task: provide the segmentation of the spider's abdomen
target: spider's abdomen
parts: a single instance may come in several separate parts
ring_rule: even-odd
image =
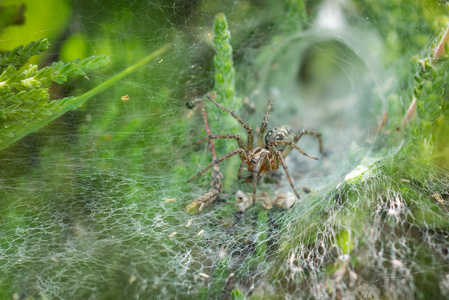
[[[269,143],[267,142],[274,141],[282,141],[287,140],[292,141],[293,139],[293,131],[291,127],[287,125],[281,125],[283,126],[279,126],[275,127],[268,132],[265,137],[265,145]],[[287,145],[276,145],[276,148],[281,151],[287,147]]]

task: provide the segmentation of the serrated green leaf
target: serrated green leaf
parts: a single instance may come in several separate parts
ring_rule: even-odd
[[[25,65],[29,58],[35,55],[37,55],[46,50],[50,47],[50,43],[48,39],[40,39],[42,40],[35,41],[25,46],[21,46],[17,47],[10,51],[0,54],[0,72],[3,72],[7,67],[13,66],[18,69],[24,65]]]
[[[69,62],[56,62],[51,65],[38,70],[31,70],[33,77],[25,77],[25,75],[17,73],[15,68],[7,66],[1,75],[4,81],[0,83],[0,94],[12,93],[10,99],[0,96],[1,102],[12,103],[3,110],[2,119],[8,121],[7,128],[0,129],[0,135],[5,138],[0,138],[0,150],[4,148],[30,133],[39,129],[61,115],[70,110],[75,109],[85,101],[108,87],[130,73],[146,64],[151,60],[168,50],[171,46],[167,45],[150,54],[134,65],[128,68],[107,81],[88,92],[78,97],[69,97],[62,99],[51,101],[48,98],[48,91],[49,85],[53,82],[60,83],[64,83],[68,77],[83,75],[87,72],[104,66],[109,63],[109,58],[105,56],[94,57],[94,56],[83,59],[79,59]],[[22,48],[15,51],[24,52]],[[27,48],[30,53],[32,51]]]

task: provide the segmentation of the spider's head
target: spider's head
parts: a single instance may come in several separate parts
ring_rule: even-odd
[[[246,162],[248,171],[253,172],[255,168],[258,161],[259,160],[253,157],[249,158]]]
[[[262,147],[257,147],[259,148],[252,149],[248,154],[247,158],[246,163],[248,167],[248,171],[252,172],[254,169],[259,160],[262,153],[264,151]]]
[[[260,161],[262,158],[262,161],[260,165],[259,164],[259,169],[258,173],[261,174],[265,173],[267,169],[266,162],[269,162],[270,160],[271,155],[270,151],[262,147],[258,147],[251,153],[249,155],[246,162],[248,171],[253,172],[255,171],[257,165]]]

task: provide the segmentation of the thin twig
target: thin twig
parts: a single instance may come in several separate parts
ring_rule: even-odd
[[[381,122],[379,126],[377,131],[377,135],[379,135],[382,131],[384,128],[386,124],[388,119],[388,115],[385,111]]]
[[[443,35],[443,36],[435,50],[433,54],[433,58],[436,59],[444,55],[444,48],[445,44],[449,41],[449,25],[447,25],[447,27]]]
[[[417,109],[417,98],[414,97],[412,102],[408,108],[401,122],[401,127],[405,127],[407,125],[413,120],[416,115]]]
[[[187,210],[190,211],[200,211],[213,202],[219,194],[223,192],[222,185],[222,180],[223,176],[218,165],[214,165],[211,176],[212,180],[210,185],[211,187],[208,192],[194,200],[191,204],[188,205]],[[211,135],[211,132],[206,112],[204,108],[200,110],[203,117],[205,129],[208,136]],[[209,148],[211,152],[214,161],[217,157],[216,153],[212,139],[209,139]]]
[[[202,107],[201,112],[204,122],[205,129],[208,136],[212,135],[211,134],[211,132],[207,116],[207,114],[204,108],[203,109]],[[209,145],[213,160],[215,160],[217,157],[212,139],[209,139]],[[217,167],[219,171],[218,165],[215,165],[214,168]]]

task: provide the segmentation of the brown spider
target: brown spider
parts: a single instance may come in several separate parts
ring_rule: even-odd
[[[297,150],[302,154],[310,158],[317,160],[318,158],[306,153],[296,145],[296,144],[303,135],[312,135],[318,137],[319,147],[320,153],[322,153],[322,146],[321,133],[314,131],[300,130],[295,136],[291,127],[286,125],[275,127],[267,133],[264,141],[263,136],[267,126],[269,113],[272,107],[272,100],[269,100],[267,107],[258,136],[257,147],[253,148],[254,137],[253,130],[244,122],[242,118],[233,111],[217,103],[207,94],[209,100],[221,109],[231,114],[248,132],[247,142],[246,146],[240,135],[234,134],[212,134],[193,143],[192,146],[210,139],[235,139],[239,147],[236,149],[220,157],[215,159],[205,168],[189,179],[187,182],[190,182],[202,175],[209,169],[215,165],[237,154],[240,156],[241,162],[238,172],[238,179],[243,179],[242,183],[253,182],[253,197],[252,195],[253,206],[255,203],[256,187],[260,180],[263,174],[276,170],[282,166],[293,190],[298,199],[300,198],[294,186],[286,165],[284,159],[291,152],[293,148]],[[245,165],[251,174],[248,178],[243,178],[242,172]]]

